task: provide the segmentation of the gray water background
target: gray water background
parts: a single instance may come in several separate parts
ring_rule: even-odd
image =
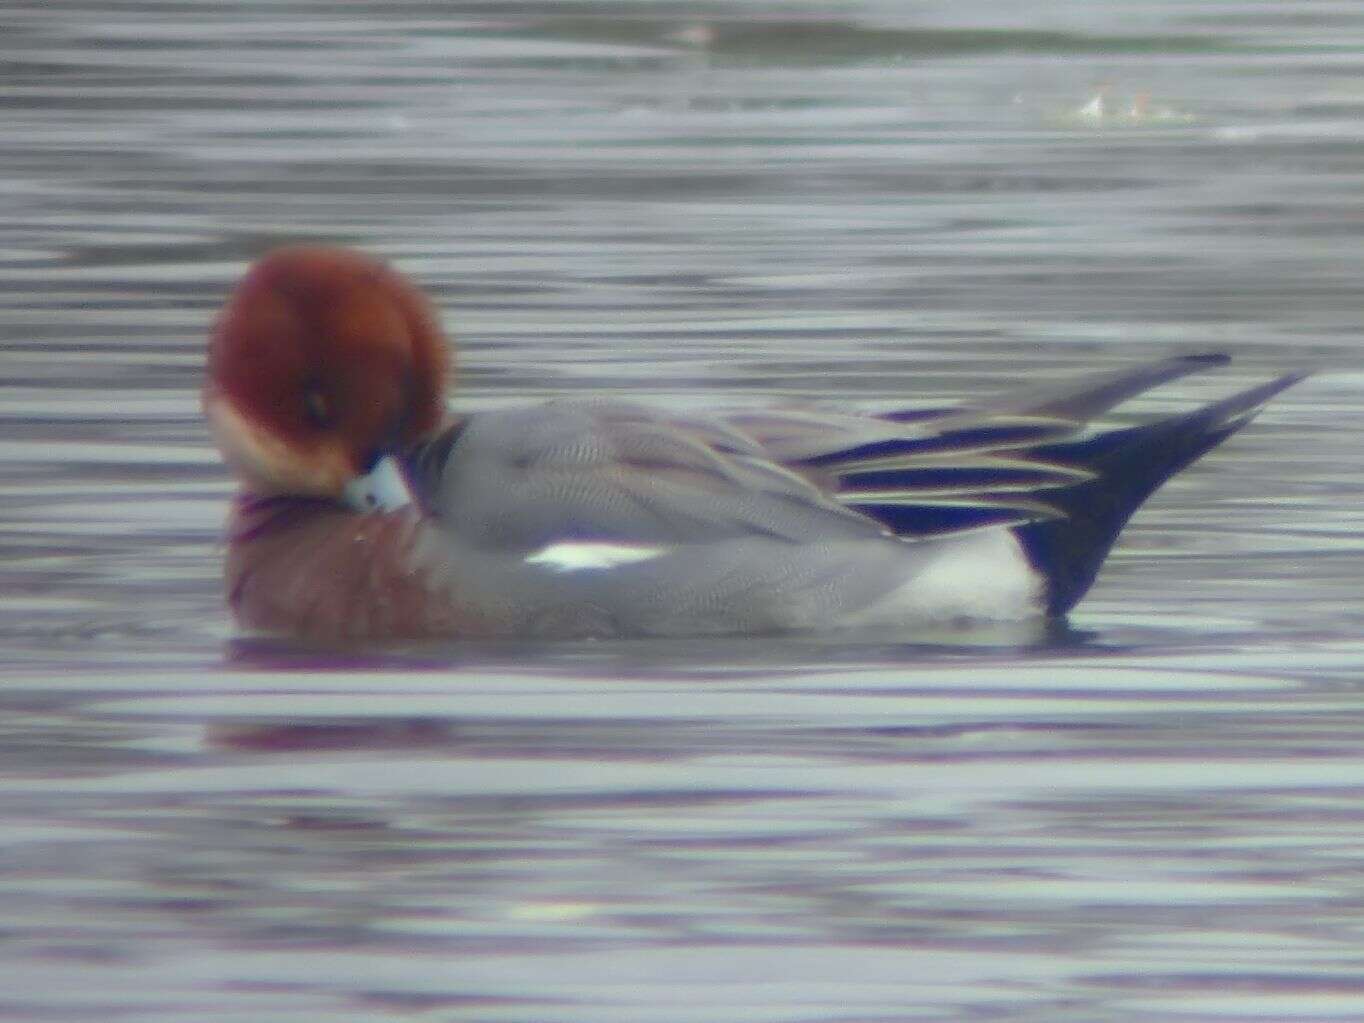
[[[1364,6],[1329,2],[516,3],[74,2],[0,6],[0,1018],[19,1020],[466,1020],[546,1023],[1335,1020],[1364,1018],[1364,595],[1362,588]],[[459,341],[463,408],[566,393],[619,393],[682,406],[815,399],[853,410],[988,394],[1030,381],[1179,352],[1226,349],[1237,363],[1135,402],[1121,421],[1180,410],[1288,367],[1320,367],[1231,443],[1164,489],[1137,518],[1068,629],[1037,639],[989,629],[935,636],[435,648],[329,654],[236,636],[219,598],[220,526],[231,489],[197,413],[204,333],[246,260],[280,241],[353,243],[389,257],[433,291]]]

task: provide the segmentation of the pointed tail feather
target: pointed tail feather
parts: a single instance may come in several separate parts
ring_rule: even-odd
[[[1134,367],[1097,373],[994,399],[958,407],[900,410],[879,415],[881,420],[911,427],[906,434],[885,436],[842,447],[823,447],[798,455],[787,452],[784,457],[809,468],[834,470],[840,477],[858,469],[900,470],[935,454],[954,456],[971,453],[1030,448],[1071,434],[1076,428],[1136,395],[1167,382],[1230,362],[1226,353],[1211,352],[1172,357]],[[773,440],[763,441],[771,454]]]
[[[1187,414],[1079,440],[1035,447],[1030,453],[1089,470],[1096,478],[1079,484],[1050,491],[1045,499],[1062,513],[1061,517],[1022,524],[1013,529],[1034,567],[1048,579],[1048,613],[1058,616],[1067,613],[1090,588],[1102,563],[1129,517],[1162,483],[1245,426],[1267,401],[1308,374],[1287,374]]]
[[[1230,356],[1219,351],[1172,357],[1134,367],[1096,373],[1077,379],[1069,379],[999,399],[953,409],[912,410],[888,413],[883,418],[899,422],[912,422],[931,418],[955,427],[979,420],[992,420],[1007,416],[1044,418],[1081,423],[1097,417],[1132,397],[1179,378],[1230,363]]]

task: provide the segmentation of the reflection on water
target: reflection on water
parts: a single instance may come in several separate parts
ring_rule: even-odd
[[[0,736],[2,1015],[16,1019],[839,1020],[1344,1020],[1364,1016],[1359,964],[1364,706],[1358,265],[1363,93],[1354,78],[1364,15],[1340,4],[1044,3],[1016,15],[987,4],[600,4],[109,5],[84,0],[0,11],[5,149],[0,154]],[[1328,370],[1285,395],[1253,426],[1145,508],[1069,628],[751,641],[421,647],[332,653],[233,636],[218,597],[218,529],[230,489],[197,415],[201,336],[241,262],[281,239],[358,243],[394,258],[434,290],[459,336],[466,406],[563,392],[618,391],[682,405],[810,398],[857,408],[986,392],[1036,377],[1201,348],[1233,350],[1235,366],[1140,400],[1139,415],[1184,408],[1293,364]]]

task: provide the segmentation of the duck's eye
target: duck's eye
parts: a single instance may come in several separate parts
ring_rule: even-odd
[[[305,413],[310,423],[319,427],[324,427],[331,424],[331,407],[325,395],[317,388],[310,388],[304,392],[303,400]]]

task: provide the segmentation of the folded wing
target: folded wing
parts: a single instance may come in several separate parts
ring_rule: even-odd
[[[746,429],[775,457],[788,460],[798,471],[819,471],[842,504],[877,520],[900,536],[927,536],[993,525],[1016,525],[1059,517],[1065,513],[1052,499],[1058,491],[1088,482],[1094,474],[1081,460],[1068,460],[1046,446],[1072,437],[1091,420],[1133,396],[1168,381],[1230,361],[1225,355],[1215,353],[1176,357],[1121,370],[1098,373],[979,404],[891,413],[877,418],[844,417],[835,429],[822,428],[817,420],[773,412],[731,419]]]
[[[448,433],[408,456],[405,465],[410,488],[427,514],[444,528],[481,549],[528,553],[554,543],[574,541],[673,545],[758,536],[799,543],[886,536],[886,527],[847,506],[803,475],[773,460],[751,436],[720,419],[674,416],[631,403],[612,401],[557,401],[537,406],[481,413],[453,426]]]
[[[484,548],[527,552],[563,541],[599,541],[635,545],[701,543],[742,536],[761,536],[798,543],[881,537],[924,537],[995,525],[1014,526],[1065,518],[1072,512],[1063,496],[1092,482],[1100,469],[1073,440],[1089,420],[1153,386],[1229,361],[1223,354],[1182,356],[1115,372],[1107,372],[983,404],[865,416],[805,409],[764,411],[720,417],[686,416],[618,400],[566,401],[472,415],[406,459],[410,487],[427,513],[445,528]]]

